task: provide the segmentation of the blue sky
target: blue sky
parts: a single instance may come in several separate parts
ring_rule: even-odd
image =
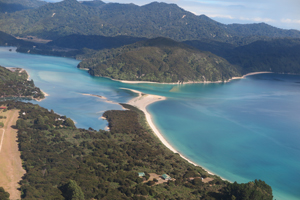
[[[186,10],[192,12],[197,15],[204,14],[213,19],[219,22],[227,24],[236,23],[257,23],[264,22],[271,25],[281,28],[288,29],[295,29],[300,30],[300,0],[163,0],[158,2],[174,3]],[[133,3],[139,5],[145,5],[155,0],[117,0],[113,1],[109,0],[104,0],[104,2]],[[45,0],[51,2],[56,2],[61,0]]]

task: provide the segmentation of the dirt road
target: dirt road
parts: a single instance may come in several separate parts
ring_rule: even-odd
[[[10,195],[10,199],[15,200],[20,199],[21,192],[17,189],[21,187],[18,183],[21,179],[21,178],[25,173],[25,171],[22,167],[22,161],[20,157],[20,152],[18,148],[17,137],[17,130],[11,127],[15,125],[19,115],[19,110],[8,110],[7,113],[7,118],[4,123],[5,125],[2,132],[0,128],[0,145],[2,145],[0,151],[0,187],[3,187]]]

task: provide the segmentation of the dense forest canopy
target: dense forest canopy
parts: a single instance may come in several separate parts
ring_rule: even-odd
[[[30,9],[38,8],[38,7],[46,4],[46,2],[45,1],[35,0],[0,0],[0,13],[9,13],[23,10]]]
[[[224,58],[233,65],[239,66],[242,74],[259,71],[269,71],[277,73],[287,73],[300,74],[300,39],[290,39],[286,38],[284,39],[279,39],[259,40],[246,45],[236,46],[231,44],[213,41],[205,40],[207,41],[185,41],[184,43],[188,44],[197,48],[205,51],[209,51],[219,56]]]
[[[235,66],[231,65],[224,59],[208,52],[203,52],[182,43],[180,43],[170,39],[159,37],[161,38],[156,38],[115,49],[98,51],[90,56],[83,58],[84,60],[77,66],[80,68],[88,68],[90,74],[97,76],[102,76],[120,80],[134,80],[160,82],[177,82],[200,81],[226,81],[235,76],[241,76],[238,70]]]
[[[16,36],[24,36],[31,35],[43,38],[54,39],[72,34],[112,36],[124,35],[136,37],[145,37],[149,38],[160,37],[167,37],[179,41],[189,40],[210,39],[223,42],[234,43],[238,43],[243,37],[268,37],[272,38],[281,37],[300,37],[300,32],[295,30],[285,30],[273,27],[264,23],[259,24],[243,25],[239,24],[227,25],[219,23],[203,15],[197,16],[190,12],[186,11],[174,4],[170,4],[154,2],[143,6],[139,6],[132,4],[106,3],[100,1],[84,2],[79,2],[75,0],[66,0],[56,3],[49,3],[34,9],[0,15],[0,30]]]
[[[103,115],[109,122],[110,131],[88,129],[90,130],[78,129],[74,126],[73,121],[65,116],[60,116],[37,105],[13,101],[0,102],[10,109],[19,109],[22,114],[17,122],[19,147],[21,152],[21,156],[26,173],[21,182],[22,199],[154,199],[221,199],[228,200],[233,199],[272,200],[272,189],[265,182],[258,180],[244,184],[230,183],[217,176],[210,175],[200,167],[195,166],[182,159],[179,155],[172,152],[163,145],[153,134],[147,124],[143,112],[129,105],[121,104],[129,110],[121,111],[107,111]],[[166,181],[158,177],[166,173],[173,179]],[[145,172],[145,177],[139,177],[137,172]],[[0,189],[0,195],[8,195],[4,192]],[[157,178],[152,177],[156,174]]]
[[[27,97],[36,99],[40,99],[44,98],[44,95],[39,88],[35,87],[33,80],[27,80],[28,76],[28,75],[24,70],[16,68],[10,70],[0,66],[0,98],[15,97]]]

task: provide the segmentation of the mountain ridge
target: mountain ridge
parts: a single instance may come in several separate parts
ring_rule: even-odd
[[[213,20],[204,15],[197,16],[192,13],[181,8],[176,4],[172,4],[153,2],[142,6],[138,6],[133,4],[105,3],[101,1],[81,2],[74,0],[66,0],[56,3],[49,3],[36,9],[17,12],[0,17],[0,30],[16,36],[23,36],[32,35],[47,39],[56,39],[63,36],[74,34],[91,35],[114,36],[122,35],[151,38],[158,37],[167,37],[178,41],[208,39],[230,43],[237,43],[245,37],[269,37],[273,38],[278,37],[287,37],[300,38],[300,31],[279,29],[268,25],[261,24],[239,25],[241,24],[225,25]]]

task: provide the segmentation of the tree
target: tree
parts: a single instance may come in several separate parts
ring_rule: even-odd
[[[44,125],[45,121],[43,117],[40,115],[38,115],[38,117],[35,122],[35,124],[40,125]]]
[[[76,181],[72,180],[69,180],[69,181],[65,186],[63,190],[64,190],[63,192],[63,196],[68,200],[84,200],[84,194],[81,189],[77,184]]]
[[[65,125],[71,127],[75,127],[75,125],[72,119],[68,118],[65,120]]]
[[[9,193],[5,191],[3,187],[0,187],[0,199],[3,200],[9,200],[10,194]]]
[[[4,127],[4,123],[2,122],[0,122],[0,127]]]
[[[17,125],[17,129],[22,129],[27,127],[25,126],[27,126],[25,121],[23,119],[19,119],[18,121],[17,119],[16,127]]]

